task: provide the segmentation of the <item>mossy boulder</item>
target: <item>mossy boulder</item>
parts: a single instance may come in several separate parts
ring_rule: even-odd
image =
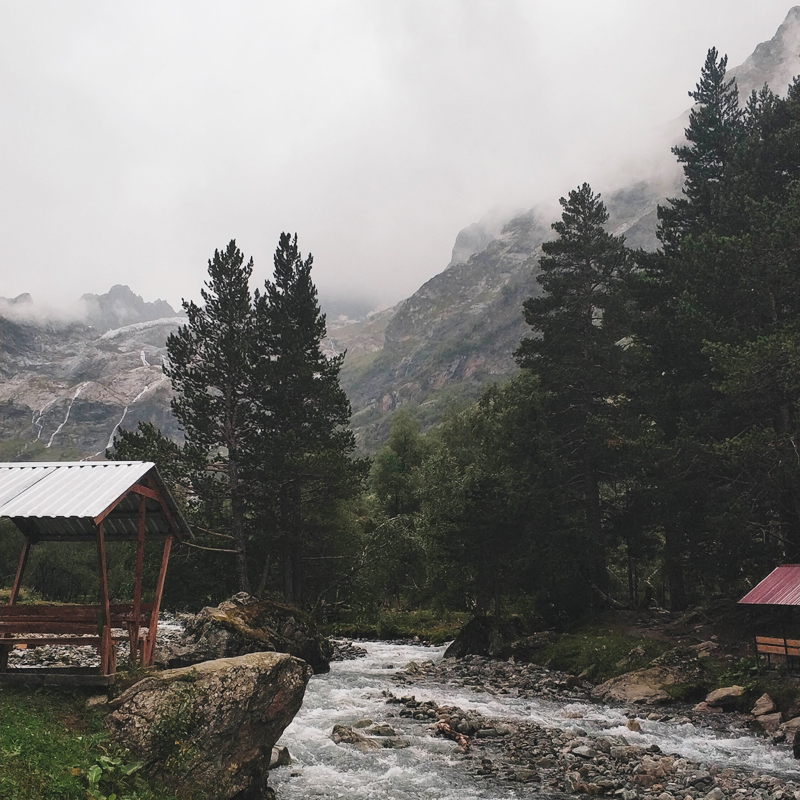
[[[158,652],[157,663],[171,668],[189,666],[214,659],[235,657],[256,652],[275,652],[286,653],[306,661],[316,673],[328,672],[333,649],[328,639],[321,634],[308,614],[291,606],[266,600],[260,600],[245,593],[240,593],[216,607],[206,607],[189,622],[180,641]]]
[[[312,671],[308,664],[287,654],[260,652],[237,657],[204,662],[191,667],[163,671],[140,681],[111,702],[107,725],[112,736],[131,750],[144,762],[146,771],[182,796],[190,788],[192,797],[222,800],[259,800],[275,796],[267,786],[267,778],[273,747],[300,707]]]

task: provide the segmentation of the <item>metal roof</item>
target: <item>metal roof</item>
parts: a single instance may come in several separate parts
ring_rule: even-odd
[[[776,568],[738,602],[743,604],[796,606],[800,605],[800,564],[786,564]]]
[[[146,478],[152,478],[167,506],[180,538],[191,537],[191,531],[153,464],[149,462],[109,462],[44,462],[0,463],[0,517],[10,517],[25,535],[37,540],[94,537],[96,531],[94,520],[113,505],[115,509],[104,519],[104,532],[111,538],[135,538],[138,525],[139,495],[128,495],[129,489]],[[167,535],[171,530],[168,519],[158,501],[147,498],[146,533]]]

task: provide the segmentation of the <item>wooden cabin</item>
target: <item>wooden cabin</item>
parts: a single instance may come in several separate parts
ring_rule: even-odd
[[[129,643],[131,660],[147,666],[153,663],[160,606],[172,544],[192,537],[191,531],[152,462],[32,462],[28,463],[0,463],[0,516],[10,519],[23,534],[24,541],[7,605],[0,605],[0,682],[17,681],[108,685],[115,680],[118,641]],[[98,603],[85,605],[21,605],[17,603],[25,567],[32,548],[39,542],[94,542],[97,556]],[[96,645],[100,660],[99,672],[60,668],[9,668],[8,655],[14,647],[35,647],[52,644]],[[132,597],[130,602],[112,603],[109,596],[106,544],[117,541],[136,542]],[[142,602],[144,550],[151,542],[161,549],[161,562],[151,602]]]
[[[738,602],[749,607],[754,648],[757,658],[765,658],[768,664],[775,662],[785,664],[788,669],[800,668],[800,599],[800,564],[786,564],[777,567]]]

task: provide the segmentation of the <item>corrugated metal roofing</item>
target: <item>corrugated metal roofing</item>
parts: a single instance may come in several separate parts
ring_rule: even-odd
[[[41,538],[94,535],[94,519],[123,497],[130,488],[146,476],[153,478],[166,502],[180,535],[192,536],[188,527],[152,462],[110,462],[82,462],[0,463],[0,517],[10,517],[27,535]],[[108,536],[135,536],[138,523],[138,498],[125,497],[115,509],[116,514],[109,516],[103,525]],[[148,500],[147,533],[167,534],[170,529],[163,511],[155,501]]]
[[[760,605],[778,605],[795,606],[800,605],[800,564],[786,564],[776,568],[764,579],[738,602],[738,603]]]

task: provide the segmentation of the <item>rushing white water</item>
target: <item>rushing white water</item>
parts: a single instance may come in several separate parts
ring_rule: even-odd
[[[419,699],[477,710],[485,716],[529,721],[548,728],[581,729],[589,735],[621,735],[630,743],[646,747],[655,743],[665,752],[724,767],[746,768],[797,779],[800,774],[787,746],[778,747],[748,735],[723,735],[687,723],[640,720],[641,734],[627,730],[624,709],[587,703],[561,703],[476,693],[466,688],[434,684],[398,690],[389,677],[411,660],[439,659],[444,649],[382,643],[367,643],[368,657],[351,661],[334,663],[329,674],[311,678],[302,708],[279,742],[288,747],[295,764],[274,770],[269,777],[281,800],[304,800],[308,798],[369,798],[373,800],[410,800],[414,798],[503,800],[535,796],[541,789],[529,786],[485,785],[462,765],[464,757],[451,741],[430,736],[430,723],[388,716],[399,707],[386,704],[383,690],[414,695]],[[330,737],[335,723],[350,725],[362,718],[388,723],[412,746],[398,750],[386,749],[365,754],[348,745],[336,745]]]

